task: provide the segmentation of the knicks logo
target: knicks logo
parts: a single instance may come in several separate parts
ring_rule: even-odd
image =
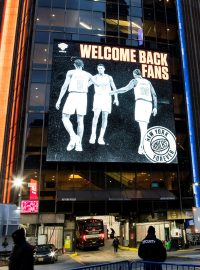
[[[157,154],[163,154],[167,152],[168,152],[170,146],[169,141],[165,138],[161,136],[156,136],[158,137],[155,137],[151,144],[151,147],[153,151]]]
[[[59,50],[60,48],[59,52],[64,53],[66,53],[66,49],[68,48],[68,44],[64,43],[59,43],[58,46]]]
[[[156,126],[151,128],[150,128],[145,135],[143,143],[145,157],[146,156],[151,162],[156,163],[170,163],[175,159],[177,155],[176,146],[176,140],[174,135],[171,131],[164,127],[160,126]]]

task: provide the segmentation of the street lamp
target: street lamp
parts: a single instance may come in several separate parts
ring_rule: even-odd
[[[21,178],[15,178],[14,181],[14,186],[17,187],[21,187],[23,183],[23,179]]]
[[[18,205],[17,209],[20,210],[21,206],[21,199],[22,189],[23,183],[23,179],[19,177],[15,178],[14,177],[13,185],[17,188],[19,189],[18,198]]]

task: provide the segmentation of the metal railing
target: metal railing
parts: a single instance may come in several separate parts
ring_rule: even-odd
[[[132,261],[132,262],[125,260],[127,261],[123,261],[108,263],[93,265],[84,266],[71,269],[72,270],[200,270],[200,265],[188,264],[179,264],[171,263],[159,262],[141,261],[143,260],[137,261]]]
[[[140,261],[132,261],[131,263],[130,261],[130,266],[129,270],[137,269],[138,270],[200,270],[200,265],[189,264],[185,264],[179,263],[178,264],[172,263],[168,263],[162,262],[164,263],[158,262]]]
[[[90,265],[76,268],[70,269],[73,270],[129,270],[130,268],[130,262],[128,261],[120,261],[118,262],[106,263],[94,265]]]

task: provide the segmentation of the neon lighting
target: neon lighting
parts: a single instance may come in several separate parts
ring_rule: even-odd
[[[19,0],[14,1],[10,0],[5,1],[3,20],[2,23],[2,31],[0,43],[0,94],[1,98],[0,107],[1,105],[0,122],[0,164],[2,160],[2,155],[4,142],[5,130],[7,110],[9,90],[13,56],[14,44],[16,29],[17,17],[19,4]],[[8,175],[8,171],[11,171],[12,163],[11,166],[6,168],[7,172],[6,172],[7,178],[6,176],[4,180],[3,201],[4,203],[7,202],[7,190],[10,179]]]
[[[21,203],[21,213],[38,213],[38,210],[39,204],[38,200],[22,200]]]
[[[178,22],[181,46],[182,62],[184,77],[185,90],[188,118],[189,136],[190,142],[191,156],[192,162],[193,184],[193,189],[195,200],[195,205],[196,207],[200,207],[200,188],[197,158],[195,139],[193,120],[192,109],[191,94],[190,96],[191,91],[190,90],[189,75],[187,59],[187,55],[185,41],[184,27],[182,11],[181,0],[176,0],[177,6]]]
[[[30,188],[29,197],[30,200],[38,200],[38,181],[34,179],[30,179],[30,183],[29,184]]]

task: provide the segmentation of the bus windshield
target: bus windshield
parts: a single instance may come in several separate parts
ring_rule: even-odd
[[[103,224],[100,222],[96,223],[85,223],[85,229],[88,230],[102,230],[103,228]]]

